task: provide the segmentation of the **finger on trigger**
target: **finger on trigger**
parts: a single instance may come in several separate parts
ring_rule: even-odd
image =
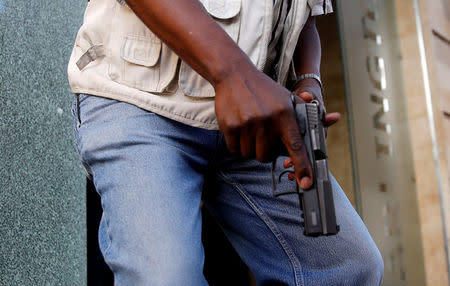
[[[286,168],[291,168],[293,166],[293,162],[292,158],[288,157],[290,158],[285,159],[283,163],[283,167]]]
[[[290,122],[295,122],[294,124],[290,123],[286,123],[282,131],[282,140],[289,154],[293,161],[296,178],[298,183],[302,189],[307,189],[311,187],[313,179],[313,174],[311,164],[308,157],[305,145],[304,144],[297,125],[295,119]]]
[[[295,173],[290,173],[288,174],[288,178],[290,181],[294,181],[295,179]]]

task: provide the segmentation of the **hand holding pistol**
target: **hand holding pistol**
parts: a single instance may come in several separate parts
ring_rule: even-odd
[[[325,109],[315,100],[310,103],[300,104],[294,104],[299,128],[306,146],[308,157],[313,168],[314,178],[311,188],[303,190],[297,185],[296,190],[300,197],[300,204],[303,212],[304,224],[305,229],[304,234],[310,236],[334,235],[339,232],[339,226],[337,225],[334,205],[332,184],[330,180],[326,142],[325,128],[322,120],[325,115]],[[272,173],[273,187],[275,191],[283,173],[276,179],[274,172],[275,164],[273,164]]]

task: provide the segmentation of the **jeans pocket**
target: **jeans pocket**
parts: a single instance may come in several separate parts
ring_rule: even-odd
[[[79,136],[80,128],[82,123],[80,113],[80,102],[81,102],[89,96],[90,95],[82,94],[75,94],[75,97],[72,104],[72,113],[74,121],[73,133],[74,139],[74,145],[76,152],[77,152],[85,174],[88,178],[92,179],[92,172],[90,168],[86,162],[83,159],[81,155],[80,146],[80,134]]]
[[[77,94],[79,103],[80,103],[86,99],[86,98],[90,96],[87,94]]]
[[[72,112],[74,119],[76,131],[81,127],[82,121],[80,107],[81,103],[90,95],[84,94],[75,94],[75,98],[73,103],[72,106]]]
[[[74,123],[74,131],[77,131],[81,122],[79,108],[79,94],[75,94],[74,101],[73,99],[72,106],[72,112]]]

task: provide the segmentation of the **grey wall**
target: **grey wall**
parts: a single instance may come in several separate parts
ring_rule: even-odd
[[[66,67],[76,32],[81,23],[86,1],[78,0],[51,1],[47,0],[0,0],[0,194],[0,285],[85,285],[86,268],[85,249],[85,199],[84,180],[73,144],[71,106],[73,98],[67,82]]]

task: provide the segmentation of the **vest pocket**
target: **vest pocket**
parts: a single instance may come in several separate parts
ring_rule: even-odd
[[[236,42],[239,40],[240,22],[241,0],[200,0],[200,1],[208,12],[224,31]],[[210,98],[215,96],[215,92],[213,86],[200,75],[196,72],[186,63],[182,61],[180,69],[179,81],[179,85],[185,94],[192,97],[205,98]]]
[[[120,53],[120,56],[123,61],[122,83],[140,90],[156,92],[158,88],[157,88],[159,80],[160,71],[157,65],[158,63],[161,51],[162,45],[161,41],[156,38],[144,36],[129,35],[124,39]]]
[[[139,20],[132,10],[117,3],[116,8],[116,16],[113,21],[112,34],[110,48],[109,67],[108,74],[111,79],[121,84],[143,91],[154,93],[165,93],[172,92],[171,84],[176,74],[178,60],[178,56],[168,47],[149,29]]]
[[[129,35],[124,38],[120,52],[120,57],[122,60],[122,70],[114,72],[110,68],[110,75],[113,80],[118,81],[128,86],[144,91],[158,93],[164,93],[175,76],[178,59],[178,57],[154,35],[148,36]]]
[[[123,43],[121,51],[121,57],[126,61],[133,64],[140,65],[147,67],[152,67],[156,65],[158,61],[160,55],[162,43],[157,37],[153,37],[135,36],[131,35],[126,37]]]

